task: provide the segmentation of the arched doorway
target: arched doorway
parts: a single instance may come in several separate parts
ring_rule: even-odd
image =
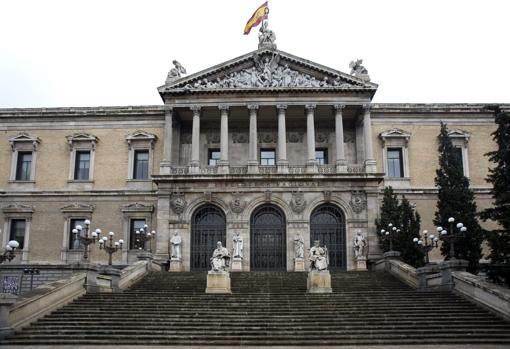
[[[335,270],[346,270],[346,227],[344,214],[340,209],[333,205],[329,204],[324,204],[314,209],[311,215],[310,222],[310,245],[312,246],[315,240],[320,240],[322,245],[327,246],[329,253],[329,261],[330,269]]]
[[[205,205],[197,209],[192,216],[191,225],[191,264],[190,266],[192,271],[202,271],[210,269],[210,259],[218,241],[222,242],[225,247],[226,240],[226,220],[223,211],[214,205]]]
[[[250,222],[250,268],[254,271],[286,271],[286,225],[284,213],[277,207],[273,205],[264,205],[257,208],[252,214]]]

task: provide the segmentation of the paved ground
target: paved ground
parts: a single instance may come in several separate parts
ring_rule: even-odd
[[[227,346],[165,346],[157,345],[153,346],[149,345],[100,345],[96,346],[92,345],[61,345],[57,346],[45,345],[30,345],[26,346],[18,345],[14,345],[10,346],[5,346],[2,348],[23,349],[93,349],[101,348],[110,349],[175,349],[179,348],[188,349],[196,349],[200,348],[209,349],[231,349],[235,348],[252,349],[260,349],[260,346],[239,347]],[[299,347],[293,346],[263,347],[261,348],[284,349],[318,348],[325,349],[352,349],[356,348],[361,349],[510,349],[509,345],[488,345],[490,344],[478,345],[463,344],[461,345],[401,345],[397,346],[393,345],[378,345],[356,346],[349,345],[347,346],[329,346]]]

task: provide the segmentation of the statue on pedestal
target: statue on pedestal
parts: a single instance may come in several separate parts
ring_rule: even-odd
[[[356,259],[363,258],[365,258],[367,242],[364,236],[358,231],[355,236],[354,239],[353,243],[354,249],[354,254]]]
[[[236,257],[243,258],[243,238],[241,237],[239,232],[237,232],[233,237],[233,257],[236,258]]]
[[[304,241],[300,234],[296,234],[294,238],[294,250],[295,258],[298,259],[303,259],[304,257]]]
[[[228,270],[230,259],[230,255],[227,249],[228,248],[223,247],[221,242],[219,240],[217,243],[217,248],[213,251],[213,255],[210,260],[211,262],[211,271],[218,272],[227,272]]]
[[[167,84],[171,83],[181,78],[182,74],[186,74],[186,70],[185,69],[177,60],[173,60],[174,69],[173,67],[169,72],[167,76],[166,83]]]
[[[177,231],[176,231],[170,240],[171,248],[171,258],[180,259],[181,259],[181,248],[182,240],[180,236]]]
[[[329,261],[328,254],[328,250],[326,246],[322,247],[320,245],[320,240],[314,241],[314,246],[310,249],[309,256],[310,266],[310,270],[315,271],[325,271],[328,269]]]
[[[268,23],[267,21],[263,21],[262,25],[259,30],[259,46],[258,44],[259,49],[261,48],[265,48],[276,49],[276,46],[275,42],[276,38],[275,34],[272,30],[268,29]]]

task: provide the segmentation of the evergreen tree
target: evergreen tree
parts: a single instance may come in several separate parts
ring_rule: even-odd
[[[438,195],[437,208],[435,215],[434,224],[449,230],[448,217],[455,217],[455,224],[462,221],[467,230],[455,244],[455,258],[462,259],[469,261],[468,271],[475,273],[478,269],[479,260],[482,255],[481,244],[483,240],[483,232],[476,218],[476,204],[474,200],[474,193],[469,187],[469,180],[464,176],[461,159],[455,154],[453,145],[449,137],[446,123],[441,123],[441,127],[439,137],[439,167],[436,172],[435,184],[438,189]],[[447,241],[443,241],[441,248],[441,252],[444,256],[448,256],[450,245]]]
[[[387,230],[390,223],[398,229],[398,233],[393,232],[392,236],[393,250],[400,252],[403,261],[415,267],[423,266],[424,262],[423,258],[423,254],[417,247],[413,240],[414,237],[419,237],[420,225],[421,220],[420,216],[413,208],[408,200],[403,196],[401,204],[391,186],[385,188],[384,192],[383,201],[381,208],[381,218],[376,220],[377,232],[381,249],[386,252],[390,249],[389,237],[380,231]]]
[[[491,219],[499,224],[498,229],[491,231],[488,235],[488,242],[491,250],[489,257],[493,264],[506,266],[507,268],[490,270],[489,275],[495,281],[501,283],[505,282],[510,288],[510,275],[508,275],[508,269],[510,269],[510,114],[502,112],[499,107],[493,107],[495,114],[495,121],[498,127],[492,134],[493,138],[497,145],[497,150],[487,153],[490,161],[496,164],[495,168],[489,169],[487,181],[493,184],[492,196],[494,200],[492,208],[485,209],[481,214],[483,220]]]

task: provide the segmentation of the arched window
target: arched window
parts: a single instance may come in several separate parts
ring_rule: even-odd
[[[191,222],[191,271],[202,271],[210,269],[210,259],[218,241],[222,242],[225,247],[226,243],[226,220],[223,211],[214,205],[207,205],[197,208],[193,215]]]

